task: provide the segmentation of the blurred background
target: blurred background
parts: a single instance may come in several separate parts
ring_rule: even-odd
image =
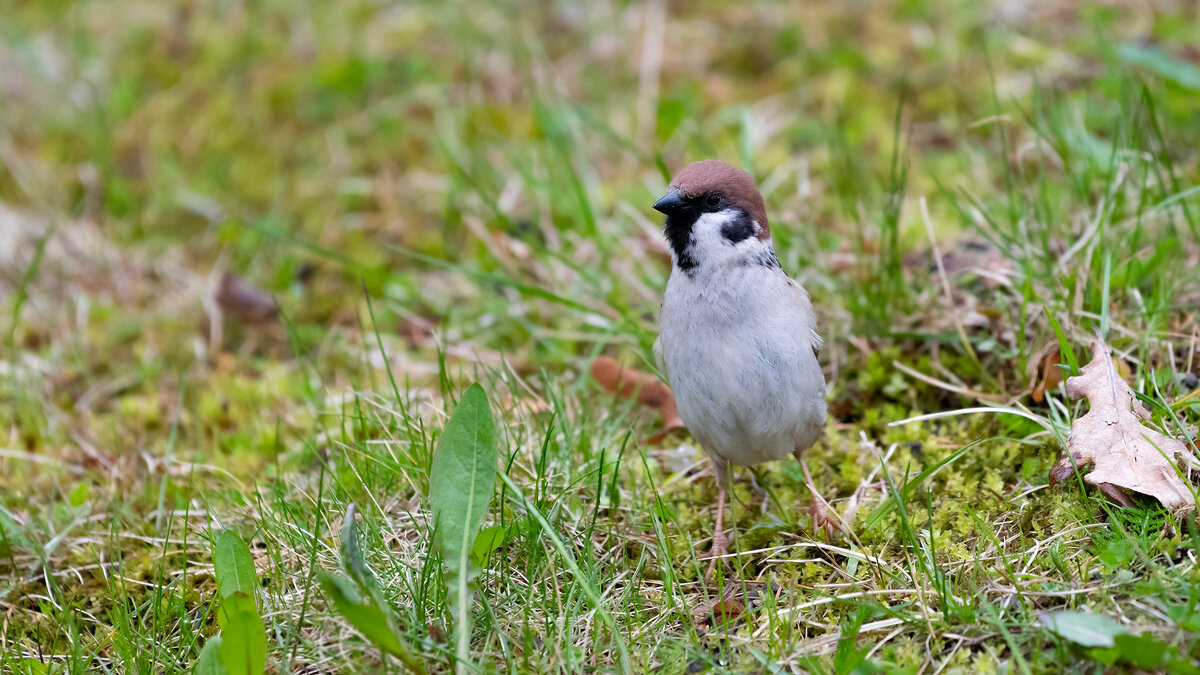
[[[252,485],[282,483],[283,519],[311,526],[316,467],[328,453],[393,436],[396,422],[373,419],[332,440],[355,396],[435,402],[481,372],[501,373],[494,402],[522,420],[548,409],[585,420],[569,437],[590,447],[619,442],[618,427],[651,428],[653,419],[597,388],[586,376],[590,359],[605,353],[652,372],[658,305],[670,267],[653,204],[674,172],[693,159],[719,157],[753,173],[763,189],[782,265],[811,291],[827,339],[834,454],[870,435],[883,443],[933,443],[917,430],[887,429],[887,420],[986,401],[1038,403],[1059,383],[1053,324],[1080,347],[1098,330],[1119,341],[1135,367],[1173,396],[1196,388],[1197,149],[1200,143],[1200,9],[1193,1],[943,0],[760,2],[429,2],[237,0],[0,1],[0,447],[5,605],[10,643],[66,650],[60,626],[75,625],[136,662],[187,664],[200,643],[125,620],[102,597],[110,580],[84,572],[47,591],[41,564],[84,566],[121,554],[148,580],[202,566],[205,553],[177,551],[176,566],[153,567],[166,549],[164,503],[181,509],[202,493],[215,522],[253,523]],[[1056,451],[1048,445],[1037,459],[1006,454],[1004,481],[1043,479]],[[422,468],[358,486],[407,499],[424,479]],[[1004,420],[971,432],[1020,438],[1039,426]],[[833,458],[824,480],[849,494],[857,480]],[[278,555],[277,574],[296,582],[304,565]],[[179,595],[184,616],[204,604],[203,588]],[[586,462],[565,441],[555,462]],[[64,619],[72,606],[90,607],[92,619]],[[972,492],[993,474],[954,488]],[[110,538],[118,528],[150,539]],[[593,413],[612,426],[587,427]]]
[[[926,196],[937,233],[969,227],[981,212],[1012,231],[1023,217],[1037,244],[1073,237],[1072,221],[1101,200],[1113,153],[1144,151],[1167,157],[1174,172],[1164,183],[1185,183],[1194,162],[1199,18],[1190,2],[983,2],[625,3],[351,2],[6,2],[0,49],[0,194],[5,212],[4,292],[30,295],[11,330],[24,346],[126,332],[101,359],[115,366],[152,342],[159,358],[192,359],[197,306],[188,298],[219,267],[275,294],[297,333],[311,342],[325,339],[325,327],[357,323],[365,284],[388,334],[442,325],[448,349],[462,344],[544,362],[566,361],[596,339],[647,346],[667,266],[651,204],[673,171],[697,158],[719,157],[752,171],[765,188],[785,268],[814,277],[814,293],[835,312],[836,329],[867,333],[891,329],[897,309],[874,301],[900,279],[903,253],[929,243],[915,200]],[[57,230],[40,257],[43,272],[21,285],[46,225]],[[595,311],[573,311],[546,292]],[[1153,110],[1163,124],[1141,123]]]

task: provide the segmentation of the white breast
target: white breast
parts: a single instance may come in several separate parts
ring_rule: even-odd
[[[815,332],[815,320],[806,291],[779,269],[748,260],[721,265],[704,265],[689,274],[673,270],[663,300],[661,333],[658,344],[684,423],[707,452],[740,466],[784,458],[789,453],[809,447],[820,437],[826,417],[825,383],[814,352],[819,340]]]

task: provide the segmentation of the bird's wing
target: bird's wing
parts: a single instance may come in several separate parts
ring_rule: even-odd
[[[808,292],[797,282],[790,279],[787,288],[790,293],[789,299],[792,303],[797,316],[801,318],[802,324],[807,324],[807,335],[812,350],[815,356],[819,354],[824,342],[823,338],[817,333],[815,315]]]

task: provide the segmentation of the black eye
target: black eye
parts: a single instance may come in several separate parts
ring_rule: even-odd
[[[713,193],[715,194],[710,194],[706,197],[705,202],[709,207],[715,207],[719,205],[721,201],[720,195]]]

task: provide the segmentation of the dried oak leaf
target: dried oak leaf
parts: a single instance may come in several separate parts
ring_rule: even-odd
[[[612,357],[600,356],[593,361],[591,368],[591,375],[603,388],[624,398],[635,399],[640,403],[657,409],[663,420],[663,429],[647,441],[651,443],[656,443],[675,430],[686,428],[680,416],[670,387],[653,376],[635,369],[622,366]]]
[[[1064,453],[1050,472],[1050,484],[1054,485],[1073,475],[1072,459],[1077,467],[1094,466],[1084,477],[1084,481],[1094,486],[1125,507],[1134,504],[1126,490],[1154,497],[1165,506],[1176,512],[1195,508],[1194,496],[1177,474],[1173,461],[1187,453],[1186,445],[1141,424],[1151,416],[1136,399],[1128,384],[1120,377],[1113,363],[1110,347],[1097,340],[1093,345],[1093,360],[1081,369],[1080,375],[1068,378],[1064,386],[1067,397],[1074,401],[1087,396],[1091,411],[1073,422],[1068,440],[1068,454]]]
[[[746,611],[746,607],[737,597],[724,597],[707,603],[703,603],[693,610],[693,619],[697,627],[704,628],[711,626],[715,623],[725,623],[741,617]]]
[[[1061,384],[1063,371],[1058,365],[1061,361],[1061,355],[1058,348],[1049,348],[1043,351],[1044,356],[1037,362],[1037,381],[1031,393],[1032,399],[1040,404],[1044,399],[1046,391],[1053,390]]]

